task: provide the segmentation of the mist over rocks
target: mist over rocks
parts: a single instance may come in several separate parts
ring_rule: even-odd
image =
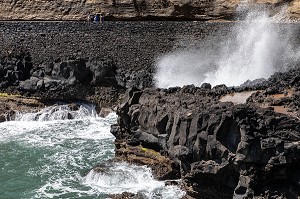
[[[154,62],[160,55],[175,48],[184,48],[191,44],[197,45],[193,40],[203,40],[210,36],[222,35],[220,39],[227,33],[232,25],[224,23],[178,22],[107,22],[101,25],[82,22],[66,22],[0,22],[0,28],[1,65],[0,69],[1,87],[2,92],[16,93],[20,92],[28,96],[34,96],[46,99],[79,100],[87,100],[98,104],[110,106],[115,103],[127,88],[134,86],[140,88],[153,87]]]
[[[199,87],[193,85],[163,89],[153,87],[154,61],[158,55],[173,49],[187,49],[192,46],[196,48],[200,42],[216,42],[225,38],[233,24],[227,23],[174,22],[108,23],[104,26],[73,22],[51,23],[28,23],[16,22],[0,24],[4,28],[0,30],[2,44],[0,75],[1,82],[7,82],[1,86],[1,90],[8,92],[19,92],[28,96],[36,96],[46,99],[85,100],[101,104],[115,105],[128,87],[126,94],[116,110],[119,116],[117,124],[112,126],[111,131],[116,137],[116,154],[122,159],[152,166],[153,170],[160,179],[173,179],[181,176],[188,195],[195,198],[204,197],[210,198],[255,197],[277,197],[294,198],[299,195],[299,138],[299,74],[298,64],[288,72],[276,73],[267,80],[248,82],[239,87],[228,87],[224,84],[212,86],[206,82]],[[221,96],[239,91],[247,90],[262,90],[252,94],[245,104],[234,104],[230,102],[219,102]],[[284,106],[293,110],[293,116],[275,111],[277,106]],[[284,24],[284,28],[293,28],[298,29],[298,25]],[[217,36],[217,40],[210,40],[211,36]],[[16,34],[12,38],[11,31]],[[278,98],[277,93],[284,96]],[[265,107],[259,105],[264,103]]]

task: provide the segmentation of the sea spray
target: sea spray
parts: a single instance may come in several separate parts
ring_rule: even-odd
[[[73,107],[69,105],[55,105],[47,107],[37,112],[33,113],[25,113],[17,112],[15,118],[16,121],[46,121],[57,120],[76,119],[80,119],[92,117],[96,117],[97,115],[95,108],[95,105],[91,104],[74,104],[75,106]]]
[[[106,164],[101,170],[96,172],[92,170],[88,173],[84,180],[84,184],[91,186],[100,193],[113,194],[120,194],[124,192],[128,192],[132,193],[137,194],[143,198],[148,199],[153,199],[157,198],[164,199],[171,199],[182,198],[185,194],[185,192],[181,190],[176,186],[165,186],[165,181],[159,181],[155,180],[152,174],[151,169],[145,166],[138,166],[130,164],[123,162],[114,163]]]
[[[228,36],[225,40],[219,42],[218,38],[209,38],[210,45],[204,42],[206,45],[199,44],[197,48],[193,47],[188,50],[177,50],[167,54],[159,58],[156,63],[156,73],[154,77],[157,87],[165,88],[175,86],[181,86],[191,84],[198,86],[205,82],[210,83],[213,85],[224,84],[228,86],[238,86],[248,80],[254,80],[260,78],[267,78],[277,71],[283,71],[295,66],[299,63],[300,53],[299,48],[294,46],[293,41],[296,35],[288,28],[284,28],[285,24],[280,23],[285,17],[285,9],[274,16],[270,17],[268,11],[263,7],[251,9],[241,5],[238,9],[240,13],[245,13],[246,18],[241,22],[236,22]]]
[[[0,189],[0,198],[71,198],[92,199],[97,198],[102,199],[107,198],[107,194],[113,194],[125,190],[144,195],[148,198],[159,198],[163,199],[174,198],[179,198],[185,193],[177,187],[171,186],[165,186],[164,182],[160,182],[153,179],[150,169],[144,166],[143,167],[131,165],[124,163],[109,163],[114,156],[114,137],[110,132],[110,126],[116,122],[118,116],[114,113],[111,113],[105,118],[98,117],[95,113],[94,105],[82,104],[75,109],[68,105],[56,105],[45,108],[36,113],[19,113],[17,119],[20,121],[10,121],[0,123],[0,166],[2,170],[0,177],[1,184]],[[109,172],[102,175],[104,178],[99,179],[99,174],[93,173],[89,170],[99,164],[106,164],[110,168]],[[69,119],[68,113],[72,115],[72,119]]]

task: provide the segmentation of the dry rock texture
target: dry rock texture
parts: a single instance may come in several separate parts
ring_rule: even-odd
[[[240,1],[241,0],[210,0],[198,1],[176,0],[71,0],[54,0],[50,1],[46,0],[37,0],[33,1],[29,0],[1,0],[0,16],[0,20],[86,20],[87,16],[92,13],[102,13],[109,19],[133,20],[146,19],[175,19],[207,20],[232,19],[236,14],[236,8]],[[265,5],[275,10],[283,5],[287,5],[289,17],[295,19],[300,19],[300,5],[298,0],[291,0],[287,1],[279,0],[255,0],[248,4],[249,7]]]
[[[296,115],[299,108],[299,76],[300,69],[295,69],[285,73],[278,73],[274,75],[259,86],[260,91],[252,95],[245,104],[234,104],[230,102],[219,102],[220,96],[232,92],[235,88],[228,88],[224,85],[217,86],[212,88],[206,83],[200,88],[192,86],[186,86],[182,88],[156,89],[140,89],[132,88],[127,91],[123,103],[118,106],[118,124],[112,126],[111,132],[116,136],[116,143],[125,143],[130,146],[140,146],[154,150],[169,158],[174,164],[174,177],[179,175],[183,179],[188,195],[194,198],[278,198],[296,198],[300,196],[300,122],[299,118],[274,111],[274,107],[268,106],[261,108],[262,99],[275,94],[280,95],[288,88],[293,90],[293,94],[287,94],[287,97],[281,97],[277,104],[292,108]],[[116,155],[120,155],[120,146],[116,145]],[[274,105],[274,101],[268,101],[269,105]],[[155,165],[150,165],[155,173]]]

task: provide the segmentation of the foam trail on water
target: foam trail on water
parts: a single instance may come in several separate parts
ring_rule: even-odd
[[[255,9],[248,13],[246,19],[242,22],[237,22],[228,38],[224,41],[214,41],[214,37],[210,42],[210,45],[200,46],[196,49],[184,50],[178,50],[163,56],[156,63],[156,73],[154,78],[156,82],[156,86],[164,88],[175,86],[181,86],[191,84],[198,86],[205,82],[210,83],[213,85],[224,84],[228,86],[238,86],[248,80],[254,80],[260,78],[269,78],[275,71],[285,70],[296,65],[299,61],[300,56],[299,49],[295,48],[291,41],[294,37],[293,32],[288,29],[282,29],[283,24],[277,23],[285,18],[285,9],[281,12],[273,17],[269,17],[269,13],[264,9]]]

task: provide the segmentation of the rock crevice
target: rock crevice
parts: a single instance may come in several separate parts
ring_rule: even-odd
[[[119,123],[112,130],[118,142],[122,141],[129,145],[137,145],[149,148],[160,153],[171,160],[179,167],[177,176],[181,176],[186,185],[188,194],[196,198],[216,198],[271,197],[297,198],[300,188],[298,182],[300,178],[291,174],[299,172],[299,151],[300,121],[286,115],[277,113],[270,109],[260,108],[256,103],[239,104],[235,105],[230,102],[218,102],[221,95],[215,92],[216,88],[209,89],[186,86],[182,88],[158,89],[146,89],[142,90],[134,88],[127,90],[123,105],[118,106]],[[149,166],[156,168],[154,164]]]

